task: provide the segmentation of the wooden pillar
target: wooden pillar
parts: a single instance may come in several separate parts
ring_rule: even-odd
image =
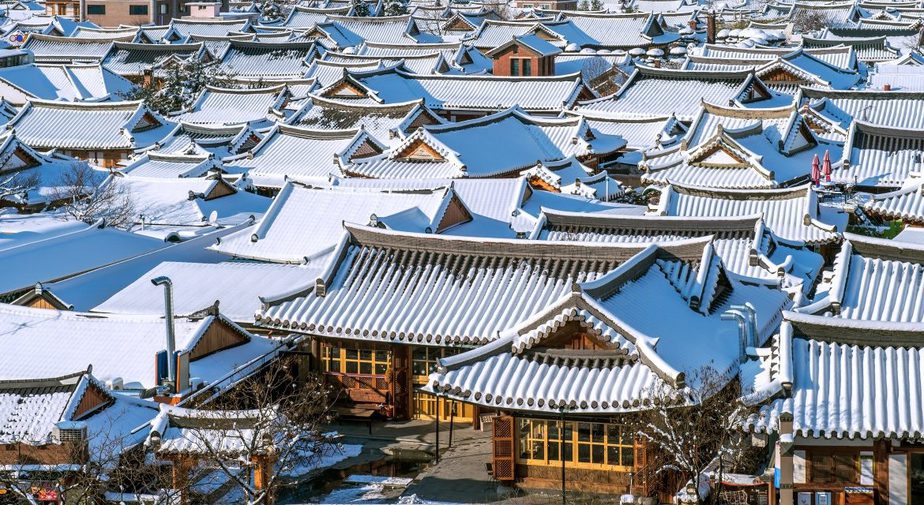
[[[252,457],[251,461],[254,466],[254,489],[261,491],[266,491],[266,498],[263,502],[267,505],[272,505],[275,501],[270,489],[268,489],[273,476],[272,474],[275,461],[275,454],[271,453],[264,455],[256,456]]]
[[[794,466],[792,448],[792,443],[788,443],[777,442],[777,446],[780,476],[780,492],[779,505],[794,505]],[[793,436],[793,425],[792,415],[784,414],[779,417],[779,427],[778,431],[782,439],[786,435]]]
[[[311,369],[320,373],[323,369],[321,365],[321,358],[322,354],[321,349],[321,343],[320,338],[313,336],[310,338],[310,342],[311,362],[310,360]]]
[[[874,456],[874,482],[878,505],[889,505],[889,465],[890,443],[890,439],[879,439],[874,442]]]
[[[190,503],[189,498],[189,473],[194,463],[188,458],[183,456],[179,456],[172,460],[172,482],[173,488],[179,492],[179,501],[180,505],[187,505]]]
[[[633,474],[631,482],[630,491],[633,494],[644,497],[650,496],[650,492],[647,475],[648,469],[648,452],[649,448],[646,440],[640,437],[635,437],[634,442],[634,455]]]

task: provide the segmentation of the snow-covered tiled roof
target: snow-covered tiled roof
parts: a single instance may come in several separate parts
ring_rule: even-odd
[[[55,280],[97,268],[118,261],[152,251],[166,245],[162,241],[111,228],[104,228],[98,225],[85,225],[62,234],[54,233],[50,237],[25,243],[15,242],[8,247],[0,249],[0,260],[7,269],[4,275],[0,277],[0,293],[16,292],[30,288],[37,282]]]
[[[832,181],[845,184],[855,184],[863,187],[900,188],[910,176],[922,170],[922,152],[924,152],[924,128],[920,129],[900,128],[874,125],[855,118],[852,123],[844,150],[844,160],[839,169],[832,171]]]
[[[50,149],[54,148],[90,150],[111,149],[137,149],[149,146],[164,136],[174,126],[138,101],[130,101],[106,103],[67,103],[54,101],[32,100],[26,104],[7,126],[16,129],[17,136],[26,143],[37,148]]]
[[[349,11],[349,7],[327,8],[308,7],[300,5],[296,5],[291,11],[281,26],[293,29],[304,28],[311,28],[320,23],[324,22],[329,15],[345,14]]]
[[[750,71],[715,72],[660,69],[638,66],[629,79],[616,94],[594,100],[579,103],[578,110],[604,114],[618,118],[647,117],[658,115],[666,117],[673,114],[680,120],[692,120],[699,111],[701,102],[723,104],[741,100],[750,87],[757,85],[766,88]],[[776,106],[785,105],[771,95],[765,99],[774,102]]]
[[[164,34],[164,36],[170,36],[171,32],[181,37],[185,37],[201,35],[208,36],[225,36],[244,32],[250,24],[249,19],[180,19],[176,18],[171,20],[170,25],[170,31]]]
[[[582,47],[588,47],[612,49],[630,49],[638,47],[646,48],[666,45],[676,41],[679,37],[677,33],[665,31],[661,25],[663,20],[659,14],[645,12],[610,14],[587,12],[568,12],[565,17],[569,24],[549,24],[549,29],[559,33],[571,43],[575,43]],[[573,31],[579,31],[584,37],[574,36]]]
[[[437,125],[445,121],[417,101],[405,103],[389,104],[358,105],[346,100],[332,100],[312,95],[298,111],[286,121],[289,125],[321,130],[350,130],[362,128],[379,141],[388,145],[393,145],[401,141],[407,134],[412,133],[415,125],[433,123]]]
[[[0,68],[0,94],[6,100],[15,105],[22,105],[30,99],[36,99],[62,101],[119,101],[127,94],[134,90],[134,84],[100,64],[31,64]]]
[[[281,119],[283,115],[280,111],[288,97],[288,89],[284,84],[268,87],[245,89],[231,89],[206,86],[185,112],[174,117],[184,122],[196,124],[229,125],[254,123],[258,124],[269,123],[276,119]]]
[[[221,158],[236,154],[251,149],[262,139],[261,135],[248,125],[221,125],[188,123],[180,121],[173,130],[151,147],[151,151],[164,155],[195,156],[202,157],[213,156],[217,158]]]
[[[534,412],[558,412],[561,407],[566,407],[570,413],[618,413],[637,410],[643,406],[647,395],[662,383],[659,377],[646,365],[635,359],[596,349],[593,355],[579,352],[555,352],[516,354],[509,351],[511,336],[464,354],[471,361],[447,366],[445,371],[432,374],[427,389],[450,397],[485,406]]]
[[[840,319],[893,322],[924,322],[924,247],[910,243],[845,234],[845,241],[834,261],[833,275],[829,284],[819,291],[815,301],[797,309],[800,313],[833,315]]]
[[[317,267],[241,262],[204,263],[167,261],[159,264],[92,309],[93,312],[120,314],[135,314],[158,315],[163,313],[162,288],[151,283],[150,279],[162,276],[170,278],[174,286],[174,309],[178,315],[193,315],[217,303],[222,314],[238,323],[252,323],[254,314],[260,307],[259,296],[283,291],[288,288],[295,279],[316,274]]]
[[[252,228],[225,237],[212,249],[235,257],[285,263],[302,264],[308,258],[314,263],[331,251],[346,236],[343,222],[363,224],[375,223],[391,229],[422,232],[429,228],[436,233],[445,212],[447,199],[454,196],[447,186],[428,191],[416,190],[412,191],[338,188],[313,188],[290,182],[283,187],[264,217]],[[406,215],[410,212],[416,213],[417,219],[391,220],[392,216]]]
[[[859,37],[839,36],[826,32],[821,39],[803,35],[802,40],[804,47],[811,48],[829,47],[840,45],[848,45],[855,49],[857,60],[865,63],[872,64],[882,61],[894,60],[900,55],[900,51],[890,47],[886,36],[863,36]]]
[[[131,196],[137,221],[142,221],[144,225],[163,226],[200,226],[237,224],[262,214],[270,205],[271,199],[239,189],[230,183],[214,175],[206,177],[147,177],[133,174],[111,180]]]
[[[0,379],[35,379],[59,376],[73,370],[93,366],[94,375],[101,380],[122,378],[127,388],[149,388],[155,385],[156,354],[165,348],[165,329],[163,316],[122,315],[107,315],[31,308],[9,305],[0,305],[0,345],[6,358],[0,366]],[[208,316],[198,319],[176,318],[175,323],[176,349],[182,353],[191,352],[209,326],[220,321],[246,336],[248,343],[217,353],[227,360],[219,368],[207,357],[190,362],[190,376],[199,377],[208,382],[219,378],[250,359],[272,349],[276,345],[266,339],[248,334],[222,316]]]
[[[579,75],[540,77],[508,77],[481,75],[415,75],[396,66],[380,70],[361,72],[350,72],[348,78],[365,88],[366,99],[380,103],[403,103],[423,98],[425,105],[434,110],[456,110],[495,111],[518,106],[529,112],[547,113],[561,110],[573,104],[583,88]],[[331,98],[339,83],[335,83],[320,91],[320,95]]]
[[[316,52],[316,45],[312,42],[257,42],[230,40],[228,47],[224,52],[219,65],[221,69],[236,77],[269,78],[302,78],[308,70],[309,61]]]
[[[775,242],[765,227],[759,215],[732,217],[708,217],[710,218],[618,215],[599,213],[575,213],[544,209],[538,225],[531,237],[543,240],[564,240],[598,242],[615,242],[644,244],[665,243],[697,237],[712,236],[715,250],[730,273],[759,282],[786,287],[795,286],[801,283],[804,290],[811,289],[824,261],[819,255],[804,248],[792,247]]]
[[[201,55],[203,48],[201,43],[185,44],[145,44],[125,42],[115,42],[102,60],[102,64],[111,71],[123,76],[142,76],[144,72],[160,64],[167,59],[173,56],[179,57],[184,59]]]
[[[98,268],[85,273],[54,282],[44,282],[14,301],[21,305],[36,295],[50,294],[64,305],[78,311],[89,311],[161,263],[170,262],[216,263],[226,261],[227,257],[206,248],[220,238],[248,226],[253,223],[245,223],[235,226],[230,226],[216,230],[211,228],[179,242],[172,242],[161,248]]]
[[[10,130],[0,135],[0,166],[4,167],[3,179],[8,187],[24,186],[21,191],[7,191],[2,197],[5,202],[34,209],[39,209],[68,195],[70,190],[68,182],[73,180],[74,170],[90,170],[84,163],[74,158],[53,152],[45,154],[39,152],[18,139],[14,130]],[[89,171],[88,183],[100,183],[106,177],[104,172]]]
[[[139,31],[139,26],[123,26],[116,28],[92,28],[85,26],[78,26],[69,36],[75,38],[105,40],[112,41],[130,39],[134,39]]]
[[[854,119],[874,125],[901,129],[924,130],[924,93],[903,91],[835,91],[812,88],[802,88],[802,94],[813,109],[823,116],[840,125],[846,130]]]
[[[797,112],[794,106],[776,109],[751,109],[729,108],[704,103],[703,108],[680,143],[661,150],[654,149],[644,152],[638,166],[643,172],[642,183],[664,185],[670,183],[715,188],[743,189],[787,186],[808,180],[814,156],[822,159],[826,154],[838,160],[843,149],[841,144],[818,138]]]
[[[325,23],[318,24],[317,29],[323,33],[340,48],[357,46],[367,41],[390,44],[436,43],[441,42],[439,37],[422,32],[416,25],[416,21],[409,15],[397,16],[363,17],[330,15]]]
[[[657,208],[657,214],[669,216],[704,217],[728,217],[761,214],[768,229],[778,238],[784,241],[797,244],[810,243],[824,243],[836,241],[839,237],[836,226],[819,221],[819,204],[814,190],[807,185],[783,189],[722,190],[680,186],[672,184],[663,189]]]
[[[710,58],[733,60],[762,60],[766,62],[792,53],[795,49],[791,47],[759,47],[749,48],[732,45],[705,44],[698,51],[699,55]],[[831,47],[802,48],[803,51],[841,70],[856,71],[856,56],[852,47],[845,45],[836,45]]]
[[[603,134],[594,135],[580,115],[553,119],[530,116],[516,107],[483,117],[460,122],[424,126],[393,147],[388,153],[344,167],[345,172],[371,178],[442,178],[489,177],[514,173],[533,167],[538,163],[558,163],[572,156],[608,155],[624,147],[625,143],[620,137]],[[427,161],[417,158],[415,146],[422,143],[437,154]]]
[[[550,300],[530,317],[500,333],[500,338],[482,347],[441,361],[439,370],[431,375],[428,389],[486,406],[552,412],[562,408],[579,413],[625,412],[647,407],[651,388],[663,382],[678,389],[684,386],[685,376],[708,364],[723,373],[737,365],[741,350],[737,327],[721,320],[722,309],[747,299],[754,303],[758,314],[756,337],[761,343],[771,334],[779,320],[778,309],[788,306],[788,300],[779,293],[723,279],[721,262],[714,262],[709,241],[698,241],[703,255],[698,266],[663,251],[656,246],[649,246],[615,270],[598,279],[579,284],[559,298]],[[591,352],[571,351],[541,345],[563,328],[573,323],[600,343],[598,348]],[[708,283],[727,283],[722,300],[702,299],[702,306],[688,296],[686,287],[676,282],[694,277]],[[649,318],[642,306],[657,306],[662,318]],[[677,400],[681,403],[687,399],[678,391]],[[699,337],[690,340],[690,331]],[[696,291],[705,295],[710,289]]]
[[[111,40],[99,39],[84,39],[36,34],[31,34],[22,47],[33,52],[36,62],[72,62],[76,61],[97,62],[103,59],[110,50],[113,43]],[[131,41],[134,36],[130,35],[124,38],[126,42]]]
[[[201,177],[213,170],[220,170],[220,164],[207,155],[188,155],[162,154],[157,151],[147,151],[146,153],[138,157],[120,171],[125,174],[135,177],[175,178],[180,177]]]
[[[678,140],[680,135],[685,131],[675,117],[656,115],[619,119],[610,117],[604,113],[596,113],[589,110],[583,109],[579,111],[565,111],[565,114],[579,114],[584,117],[592,131],[610,135],[618,135],[626,141],[628,149],[644,149],[655,146],[659,142],[663,145],[669,145]]]
[[[265,307],[258,313],[258,324],[320,335],[435,345],[479,344],[494,340],[498,332],[519,323],[530,315],[536,306],[556,299],[568,292],[572,283],[595,279],[631,257],[642,248],[635,245],[539,242],[449,237],[378,230],[373,228],[347,226],[350,235],[338,246],[328,272],[317,279],[306,279],[286,294],[266,299]],[[670,249],[677,255],[691,254],[698,258],[703,248],[694,244],[683,243]],[[425,311],[418,310],[423,302],[430,308]],[[378,303],[368,303],[368,297],[374,297]]]
[[[0,381],[0,443],[7,444],[23,443],[33,445],[42,445],[53,442],[53,431],[57,422],[67,420],[66,411],[76,390],[83,379],[83,372],[59,377],[40,380],[14,380]]]
[[[912,177],[907,180],[902,188],[892,192],[874,195],[872,199],[863,204],[863,208],[868,212],[882,216],[888,219],[897,219],[918,224],[924,224],[924,186],[924,181],[919,177]]]
[[[745,421],[743,428],[757,432],[780,433],[779,419],[782,415],[791,416],[794,435],[810,438],[893,438],[919,440],[924,430],[921,400],[924,389],[924,342],[920,337],[923,328],[919,325],[898,328],[892,323],[848,326],[827,324],[831,319],[785,313],[786,320],[782,324],[776,353],[770,354],[767,360],[774,360],[780,372],[773,379],[777,386],[770,386],[770,390],[784,391],[781,397],[769,400]]]
[[[246,171],[257,186],[281,188],[288,179],[315,182],[327,182],[331,174],[340,174],[339,158],[344,157],[349,158],[351,148],[371,138],[363,130],[316,130],[279,124],[273,127],[253,149],[244,154],[225,159],[228,169],[234,171]]]

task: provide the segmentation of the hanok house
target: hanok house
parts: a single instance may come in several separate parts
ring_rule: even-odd
[[[493,62],[493,74],[500,76],[544,76],[555,75],[555,56],[563,51],[534,33],[513,38],[508,42],[493,49],[486,54]]]
[[[335,382],[343,385],[356,407],[381,408],[386,416],[402,419],[437,415],[448,418],[453,404],[417,390],[415,386],[425,384],[438,359],[496,340],[499,331],[523,321],[532,315],[532,306],[562,297],[573,283],[596,279],[631,257],[643,247],[636,244],[529,243],[513,240],[451,237],[395,232],[347,225],[349,235],[333,250],[334,260],[322,276],[282,296],[264,299],[264,306],[257,316],[257,326],[312,335],[312,349],[319,367]],[[458,418],[473,419],[478,407],[456,408]]]
[[[742,380],[753,384],[754,393],[744,400],[757,406],[757,411],[747,419],[744,428],[767,442],[769,463],[774,473],[773,492],[778,494],[780,505],[865,504],[918,505],[924,502],[920,489],[924,486],[924,420],[921,400],[924,382],[924,327],[919,323],[874,322],[838,319],[784,312],[784,321],[769,347],[758,351],[757,358],[749,363],[752,372]]]
[[[68,188],[66,182],[75,170],[80,170],[74,166],[82,163],[75,159],[55,153],[42,154],[19,140],[14,129],[0,134],[0,180],[4,180],[8,187],[20,188],[20,191],[7,194],[0,198],[0,207],[12,206],[22,211],[38,211],[48,205],[54,205],[64,198],[71,198],[75,188]],[[99,182],[103,179],[104,175],[101,171],[98,177]]]
[[[810,178],[813,156],[823,157],[827,151],[835,160],[840,157],[843,145],[817,137],[793,105],[777,108],[748,109],[704,103],[701,110],[680,142],[670,147],[655,148],[643,153],[638,167],[642,174],[641,183],[663,185],[668,183],[713,188],[746,189],[784,187],[806,182]]]
[[[669,397],[681,405],[691,400],[682,392],[687,380],[708,365],[730,380],[745,355],[746,348],[767,341],[779,323],[779,310],[791,305],[784,293],[741,283],[728,274],[708,237],[648,247],[612,271],[594,279],[578,282],[560,294],[529,306],[530,313],[500,330],[495,341],[462,354],[440,360],[437,371],[431,374],[427,390],[441,397],[465,402],[494,413],[492,468],[495,478],[529,487],[559,487],[563,479],[585,491],[650,495],[656,482],[644,477],[653,449],[624,429],[625,415],[651,406],[666,386],[672,392]],[[723,320],[725,312],[751,302],[754,319],[742,327]],[[653,317],[647,308],[656,306],[660,317]]]
[[[173,318],[173,339],[169,337],[163,316],[143,315],[107,315],[34,308],[50,304],[43,291],[31,296],[27,294],[18,303],[30,306],[0,305],[0,349],[5,358],[0,366],[0,380],[55,376],[87,363],[93,363],[95,376],[125,392],[148,398],[157,393],[160,386],[167,386],[177,394],[163,401],[176,401],[217,380],[257,358],[264,357],[269,360],[283,348],[279,343],[249,333],[223,316],[210,314],[196,317]],[[172,342],[174,367],[169,367],[167,350]],[[26,371],[23,363],[32,363]]]
[[[894,191],[877,195],[863,204],[863,209],[868,216],[879,222],[898,220],[909,227],[920,228],[924,227],[924,178],[918,177],[910,177],[905,182],[902,188]]]
[[[380,156],[371,156],[357,161],[343,168],[345,175],[381,179],[397,179],[408,178],[441,179],[515,176],[540,164],[549,165],[542,173],[555,172],[550,166],[561,169],[573,156],[592,169],[602,162],[618,157],[626,142],[621,137],[593,131],[582,116],[552,119],[528,115],[517,106],[487,116],[449,124],[426,125],[418,129]],[[545,189],[561,191],[561,184],[548,180],[539,186]],[[592,175],[582,168],[581,179]],[[573,177],[563,185],[574,183]],[[537,182],[542,178],[531,178]]]
[[[113,42],[112,47],[102,60],[102,64],[108,69],[138,84],[150,85],[153,79],[161,80],[164,75],[161,65],[171,60],[200,60],[207,59],[207,53],[203,43],[173,44]]]
[[[851,122],[843,152],[843,158],[832,173],[832,181],[839,184],[851,184],[859,190],[875,193],[882,193],[902,187],[907,179],[921,169],[921,154],[924,149],[924,129],[913,129],[904,125],[897,127],[877,125],[856,118]]]
[[[539,77],[476,75],[417,75],[408,70],[400,63],[377,70],[349,71],[338,81],[317,91],[318,96],[330,99],[349,100],[357,103],[386,104],[404,103],[424,98],[423,104],[451,121],[458,121],[479,117],[512,107],[517,105],[531,114],[557,116],[561,110],[569,108],[579,99],[589,99],[597,96],[584,86],[579,74]]]
[[[151,449],[156,457],[170,462],[173,486],[180,493],[179,504],[193,503],[206,497],[193,495],[197,490],[189,485],[201,459],[242,467],[241,477],[252,483],[255,490],[264,489],[272,478],[274,467],[274,455],[269,444],[261,441],[270,435],[267,424],[277,420],[268,418],[269,410],[247,410],[233,411],[211,410],[196,410],[162,405],[160,413],[151,420],[145,446]]]
[[[124,449],[144,440],[132,431],[147,422],[157,414],[156,406],[117,395],[91,374],[91,366],[88,370],[56,377],[24,379],[0,380],[0,465],[18,475],[18,482],[5,482],[0,488],[10,492],[5,486],[15,485],[28,491],[36,500],[60,502],[66,497],[59,495],[58,482],[68,480],[68,473],[77,470],[89,461],[104,464],[115,464]]]
[[[846,226],[847,216],[843,214],[837,215],[826,214],[826,221],[834,221],[838,224],[829,224],[820,219],[822,211],[815,190],[808,185],[779,189],[756,189],[746,190],[710,189],[672,184],[662,190],[656,209],[651,213],[663,216],[680,216],[705,218],[724,217],[741,217],[761,213],[766,227],[776,237],[786,242],[809,245],[828,259],[832,259],[835,252],[834,245],[841,239],[838,230]]]
[[[699,113],[703,101],[716,104],[738,105],[744,108],[761,108],[791,102],[787,96],[774,91],[765,84],[750,70],[721,71],[694,71],[638,66],[616,93],[597,99],[579,102],[577,111],[590,111],[616,118],[627,119],[659,115],[663,117],[674,116],[681,121],[692,121]],[[690,96],[702,98],[691,100]]]
[[[815,286],[815,281],[824,263],[823,258],[803,245],[777,239],[767,228],[760,214],[738,217],[711,217],[707,218],[618,215],[610,213],[569,212],[543,208],[539,221],[529,238],[540,240],[572,240],[590,242],[663,243],[697,237],[713,236],[713,247],[728,271],[752,284],[758,284],[792,293],[809,294]]]
[[[32,100],[24,105],[18,114],[7,123],[7,128],[15,130],[18,138],[33,148],[44,150],[58,149],[61,153],[107,168],[112,168],[125,161],[136,150],[152,145],[166,135],[174,125],[139,101],[130,101],[106,103],[68,103],[40,100]]]
[[[277,123],[264,134],[262,139],[247,152],[232,156],[223,160],[228,171],[240,173],[246,172],[261,193],[274,194],[285,185],[288,179],[324,185],[332,174],[341,175],[340,167],[350,164],[353,160],[379,154],[386,150],[384,146],[361,127],[354,130],[316,130]]]

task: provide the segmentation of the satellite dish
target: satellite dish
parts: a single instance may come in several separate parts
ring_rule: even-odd
[[[215,225],[217,224],[218,220],[218,214],[216,210],[214,210],[210,213],[209,218],[209,223]]]

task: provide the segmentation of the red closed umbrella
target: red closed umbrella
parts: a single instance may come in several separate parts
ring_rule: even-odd
[[[811,173],[811,180],[814,185],[818,185],[820,178],[820,167],[819,158],[817,154],[815,154],[812,162]]]
[[[831,161],[829,151],[826,150],[823,161],[823,166],[822,168],[826,183],[831,181],[831,171],[832,173]]]

